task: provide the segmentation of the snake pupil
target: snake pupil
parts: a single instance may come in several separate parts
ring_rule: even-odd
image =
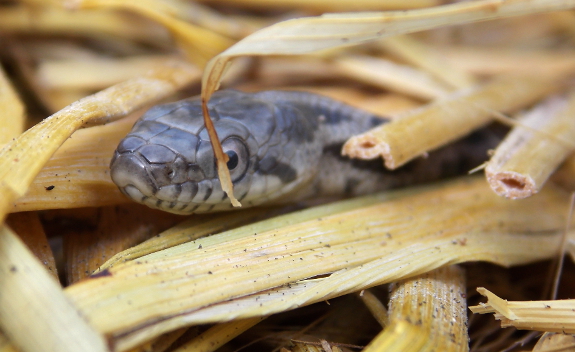
[[[227,166],[229,170],[232,170],[236,168],[238,164],[239,160],[239,158],[236,152],[232,150],[230,150],[225,153],[228,155],[229,159],[227,163]]]

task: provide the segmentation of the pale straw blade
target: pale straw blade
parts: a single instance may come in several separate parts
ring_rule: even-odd
[[[55,279],[48,273],[42,265],[9,228],[3,225],[0,229],[0,285],[3,289],[0,298],[0,326],[14,344],[23,352],[51,351],[58,352],[72,351],[76,352],[85,351],[101,352],[108,351],[107,341],[102,335],[92,329],[63,293]]]
[[[575,300],[571,299],[544,301],[508,301],[500,298],[491,292],[483,288],[477,288],[478,292],[487,297],[488,301],[477,306],[469,307],[472,312],[481,314],[490,313],[494,313],[495,319],[501,320],[501,327],[508,327],[512,326],[522,330],[533,330],[571,334],[575,333],[575,322],[573,319],[573,312],[575,309]]]
[[[5,74],[1,66],[0,69],[0,145],[2,145],[18,135],[24,130],[25,118],[24,106]]]

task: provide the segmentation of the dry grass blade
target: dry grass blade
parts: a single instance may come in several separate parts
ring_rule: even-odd
[[[165,63],[177,59],[173,56],[147,55],[145,56],[135,56],[122,59],[97,58],[85,59],[63,59],[46,61],[39,64],[38,71],[38,78],[45,87],[50,89],[87,90],[99,90],[134,77],[140,76],[160,65],[165,65]]]
[[[575,352],[575,336],[561,333],[544,333],[533,348],[533,352]]]
[[[573,319],[573,312],[575,308],[575,300],[535,301],[528,301],[524,302],[503,300],[484,288],[478,288],[477,291],[488,298],[488,302],[477,306],[470,307],[471,312],[481,314],[494,313],[497,320],[501,320],[501,327],[508,327],[512,326],[518,329],[565,333],[570,334],[575,333],[575,322]]]
[[[159,26],[154,26],[153,22],[140,20],[132,18],[127,20],[125,14],[109,11],[95,11],[75,12],[67,11],[55,6],[51,6],[46,2],[36,2],[32,5],[19,3],[13,6],[3,7],[0,11],[0,31],[8,33],[22,33],[33,34],[37,33],[44,34],[48,33],[55,34],[67,34],[72,33],[94,38],[102,38],[111,35],[132,40],[156,44],[166,42],[169,38],[166,31]]]
[[[363,82],[392,91],[409,95],[426,101],[445,96],[448,92],[448,87],[434,80],[430,75],[425,72],[419,71],[411,67],[394,63],[392,61],[366,56],[346,56],[333,59],[333,62],[338,71],[342,74]]]
[[[0,296],[0,325],[12,342],[24,352],[51,351],[57,352],[72,351],[107,351],[107,341],[90,327],[62,292],[57,282],[46,271],[42,264],[28,251],[23,243],[4,225],[0,230],[0,284],[3,292]]]
[[[528,75],[543,77],[556,78],[560,79],[575,72],[575,53],[571,50],[523,50],[504,48],[490,48],[458,47],[447,47],[440,50],[442,56],[450,66],[471,74],[484,75],[503,75],[510,74],[523,76]]]
[[[305,8],[324,12],[331,11],[346,11],[361,10],[365,11],[366,9],[375,10],[387,10],[426,7],[439,5],[443,3],[438,0],[385,0],[387,1],[373,0],[335,1],[329,0],[237,0],[201,0],[201,2],[208,3],[216,3],[229,4],[252,7],[261,8],[268,10],[271,8],[293,8],[300,9]]]
[[[122,205],[124,206],[102,207],[98,211],[96,228],[82,231],[82,233],[72,233],[64,236],[64,254],[67,259],[65,270],[68,284],[78,281],[90,275],[108,259],[119,252],[142,242],[181,221],[183,217],[134,204]]]
[[[25,196],[19,198],[13,203],[12,212],[53,209],[105,206],[126,202],[130,200],[122,194],[111,180],[109,173],[110,160],[116,147],[121,139],[128,133],[135,121],[142,114],[136,113],[131,116],[102,126],[96,126],[76,131],[71,138],[67,139],[42,168],[30,186]]]
[[[98,276],[69,287],[65,290],[86,317],[102,332],[115,339],[116,347],[123,350],[168,331],[187,325],[267,315],[316,302],[373,286],[423,273],[450,263],[473,260],[486,260],[509,266],[554,256],[565,219],[562,212],[568,201],[560,191],[550,188],[527,200],[511,203],[491,193],[479,177],[470,182],[461,181],[427,190],[395,193],[389,201],[373,204],[375,196],[366,198],[368,205],[361,205],[361,199],[350,202],[354,207],[335,214],[306,219],[315,209],[288,215],[282,221],[292,221],[291,225],[260,232],[254,230],[255,225],[200,239],[149,255],[102,272]],[[292,284],[299,280],[328,273],[334,273],[324,279]],[[244,296],[243,303],[228,300]],[[276,287],[272,292],[261,292]],[[296,220],[303,215],[304,222]]]
[[[7,219],[7,223],[45,267],[46,270],[58,281],[58,274],[53,253],[51,249],[38,214],[31,212],[22,212],[24,213],[11,214]]]
[[[392,54],[415,66],[420,68],[432,75],[436,79],[448,85],[453,89],[460,89],[472,86],[476,83],[476,79],[468,73],[455,67],[448,62],[446,62],[442,51],[438,52],[437,48],[414,39],[406,35],[386,38],[378,44]]]
[[[543,79],[524,77],[503,77],[475,89],[456,92],[445,99],[440,100],[413,111],[400,118],[357,136],[350,138],[344,145],[342,153],[354,158],[367,159],[373,159],[381,156],[385,161],[385,166],[390,169],[398,168],[409,161],[451,141],[466,135],[472,131],[490,122],[493,118],[492,111],[500,111],[509,112],[532,103],[548,94],[557,88],[557,84]]]
[[[189,58],[196,64],[201,67],[211,58],[233,44],[233,41],[223,36],[211,31],[178,19],[178,8],[172,7],[169,3],[155,0],[141,0],[137,2],[128,2],[120,0],[62,0],[63,4],[70,9],[117,8],[133,11],[160,23],[168,29],[176,37]]]
[[[25,117],[23,104],[20,100],[6,76],[2,68],[0,66],[0,145],[4,144],[21,133],[24,129]]]
[[[13,346],[4,334],[0,330],[0,352],[20,352],[17,348]]]
[[[573,118],[575,114],[575,92],[571,92],[567,98],[563,99],[553,97],[536,107],[521,120],[499,146],[485,168],[486,177],[493,190],[499,195],[513,199],[528,197],[538,192],[553,172],[572,152],[575,148],[575,122]]]
[[[147,75],[124,82],[85,98],[75,103],[47,118],[24,133],[4,147],[0,152],[0,194],[5,195],[0,200],[0,219],[3,219],[15,200],[25,194],[28,188],[40,170],[57,149],[78,129],[87,125],[109,122],[166,96],[192,81],[197,75],[197,71],[194,67],[182,62],[175,61],[158,67]]]
[[[438,269],[417,277],[401,281],[393,285],[390,297],[389,310],[390,325],[394,325],[399,321],[405,321],[422,329],[426,337],[424,346],[413,347],[404,351],[436,350],[441,351],[468,351],[467,318],[465,295],[466,290],[464,273],[462,269],[456,266],[451,266]],[[378,344],[385,346],[393,343],[377,338],[366,350],[380,350]],[[392,335],[392,338],[405,339],[400,335]]]

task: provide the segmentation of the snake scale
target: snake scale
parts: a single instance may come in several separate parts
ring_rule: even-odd
[[[348,197],[463,173],[478,165],[486,159],[486,150],[498,142],[491,132],[481,130],[462,140],[433,152],[426,158],[420,158],[395,171],[386,171],[381,160],[366,161],[346,159],[340,155],[341,146],[351,136],[365,131],[389,120],[323,96],[306,92],[286,91],[266,91],[255,93],[247,93],[231,90],[224,90],[215,93],[209,103],[208,108],[224,150],[229,156],[228,165],[234,186],[234,193],[244,207],[273,202],[287,202],[320,197]],[[111,162],[111,177],[122,192],[133,200],[161,210],[181,214],[227,210],[233,208],[219,183],[213,151],[203,122],[200,98],[196,97],[151,108],[136,122],[131,131],[119,144]]]

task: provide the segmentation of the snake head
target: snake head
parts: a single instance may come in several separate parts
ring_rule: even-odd
[[[200,100],[196,98],[154,107],[145,113],[136,123],[131,131],[119,144],[111,162],[111,178],[124,194],[136,201],[158,209],[180,214],[231,209],[231,205],[219,182],[214,155],[208,134],[204,125]],[[278,158],[272,156],[273,145],[281,145],[281,137],[277,135],[278,129],[274,105],[253,98],[248,94],[235,91],[222,91],[214,94],[208,106],[216,130],[224,151],[229,157],[228,164],[236,197],[245,204],[250,205],[251,198],[264,199],[267,192],[282,182],[279,178],[267,177],[277,168]]]

